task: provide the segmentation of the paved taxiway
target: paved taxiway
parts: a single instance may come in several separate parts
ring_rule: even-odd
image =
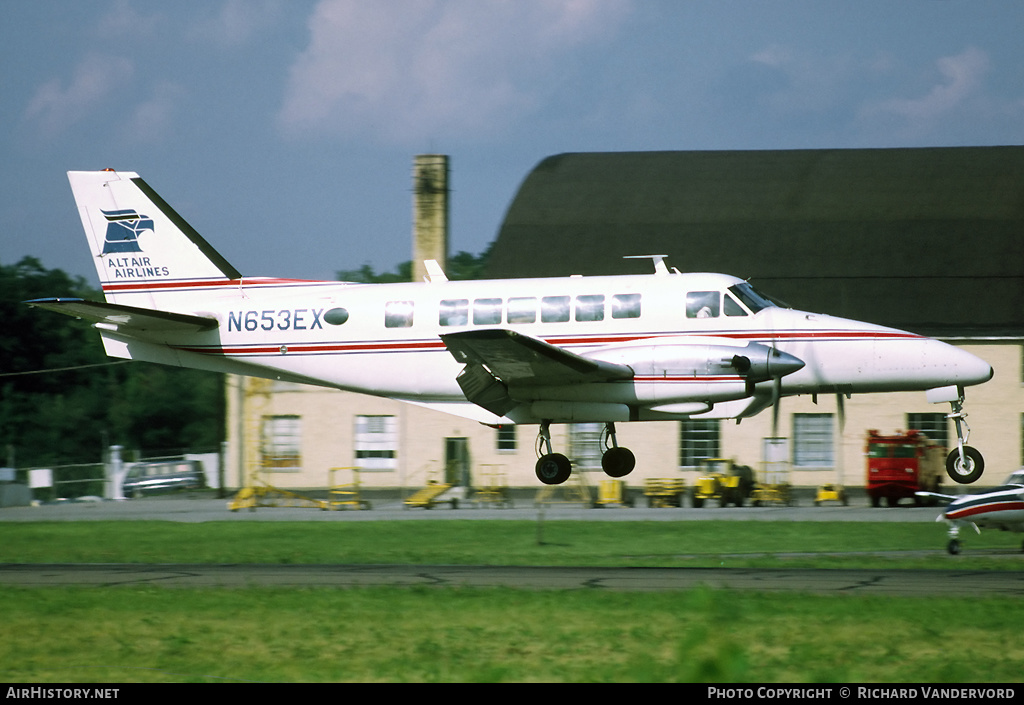
[[[338,587],[397,586],[448,587],[510,587],[524,589],[599,589],[621,591],[670,591],[705,586],[770,592],[793,591],[813,593],[879,595],[1024,595],[1024,572],[940,571],[821,569],[640,568],[395,565],[288,565],[266,564],[223,565],[125,565],[1,565],[0,584],[23,586],[102,586],[151,585],[166,587]]]
[[[0,584],[28,586],[80,585],[105,586],[145,584],[178,587],[316,586],[320,587],[393,586],[511,587],[534,589],[595,589],[649,591],[685,589],[700,586],[765,591],[796,591],[838,594],[941,595],[989,595],[1024,596],[1024,555],[1006,550],[1000,556],[1021,563],[1021,571],[912,570],[753,569],[741,568],[648,568],[378,565],[125,565],[0,565]],[[405,509],[399,500],[375,503],[371,511],[323,511],[299,508],[261,508],[255,511],[229,512],[225,500],[185,496],[112,502],[68,502],[32,507],[0,508],[0,522],[42,521],[149,520],[188,522],[435,520],[476,519],[480,520],[689,521],[705,519],[747,521],[935,522],[939,508],[871,508],[865,503],[823,506],[682,509],[612,508],[592,509],[566,503],[536,507],[524,501],[512,509],[476,508]],[[936,553],[944,553],[944,526],[936,525]]]

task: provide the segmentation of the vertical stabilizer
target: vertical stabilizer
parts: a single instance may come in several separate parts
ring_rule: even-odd
[[[241,274],[218,253],[146,183],[135,173],[109,171],[69,172],[68,176],[105,296],[107,301],[154,308],[168,308],[159,304],[162,299],[217,287],[241,278]]]

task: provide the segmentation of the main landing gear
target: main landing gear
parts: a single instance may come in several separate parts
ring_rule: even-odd
[[[960,395],[958,399],[950,402],[952,411],[947,417],[954,420],[957,433],[957,447],[950,452],[946,460],[946,467],[947,473],[951,479],[960,484],[970,484],[979,479],[983,473],[985,464],[982,454],[974,448],[966,444],[970,434],[970,429],[965,420],[967,415],[963,410],[964,396]]]
[[[571,462],[565,455],[552,452],[550,433],[550,422],[542,422],[538,437],[538,453],[542,445],[546,452],[540,456],[536,464],[536,476],[544,484],[555,485],[564,483],[571,476]],[[614,423],[607,423],[604,432],[605,451],[602,456],[602,468],[609,477],[618,478],[628,475],[635,468],[635,456],[629,449],[617,446],[616,433]]]

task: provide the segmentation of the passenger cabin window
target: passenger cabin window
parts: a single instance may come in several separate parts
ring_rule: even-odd
[[[694,292],[689,292],[686,297],[686,314],[687,318],[713,318],[719,316],[720,308],[720,293],[717,291],[698,291]]]
[[[473,303],[473,321],[474,325],[495,325],[501,323],[502,313],[502,299],[498,298],[487,298],[483,299],[476,299]]]
[[[410,301],[394,301],[385,303],[385,328],[396,328],[411,327],[413,324],[414,310],[414,302]]]
[[[569,296],[552,296],[548,297],[543,297],[541,301],[541,318],[542,322],[566,322],[570,320],[570,308],[571,300]]]
[[[440,302],[439,315],[439,324],[442,326],[464,326],[468,324],[469,320],[469,299],[459,299],[457,300],[443,300]]]
[[[507,319],[509,324],[535,323],[537,314],[537,300],[533,297],[518,297],[509,299],[508,304]]]
[[[604,319],[604,295],[582,295],[576,297],[576,309],[575,320],[580,322],[591,321],[600,321]]]
[[[622,319],[639,318],[641,313],[641,294],[621,294],[612,296],[611,309],[611,315],[613,319]]]

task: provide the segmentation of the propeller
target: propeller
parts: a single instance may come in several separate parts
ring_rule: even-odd
[[[806,363],[798,358],[773,346],[769,355],[768,364],[769,371],[772,381],[772,437],[778,437],[778,426],[780,411],[780,404],[782,396],[782,378],[804,367]]]

